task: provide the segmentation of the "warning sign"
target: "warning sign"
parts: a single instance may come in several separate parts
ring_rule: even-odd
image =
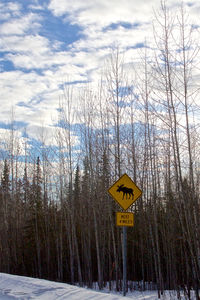
[[[142,195],[142,191],[137,186],[131,179],[127,174],[124,174],[110,187],[108,191],[109,193],[114,199],[124,210],[126,210]]]
[[[134,225],[134,214],[129,212],[116,212],[116,225],[119,226],[128,226],[133,227]]]

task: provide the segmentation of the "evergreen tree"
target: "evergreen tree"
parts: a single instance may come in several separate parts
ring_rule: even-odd
[[[30,184],[27,173],[27,168],[25,165],[23,178],[22,182],[23,192],[23,200],[24,204],[27,204],[30,196]]]
[[[10,191],[10,186],[11,182],[10,184],[9,173],[9,166],[7,160],[4,161],[4,166],[3,173],[1,179],[1,191],[6,195],[8,195]]]
[[[2,175],[1,179],[0,196],[0,214],[1,218],[0,227],[0,261],[1,271],[5,272],[9,272],[10,270],[10,248],[9,241],[10,243],[9,237],[10,231],[9,233],[10,225],[11,200],[10,193],[10,188],[9,167],[7,160],[4,161],[4,166]]]

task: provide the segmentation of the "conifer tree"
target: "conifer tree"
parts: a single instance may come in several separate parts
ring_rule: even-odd
[[[0,230],[0,246],[1,244],[0,251],[1,251],[0,256],[0,264],[2,271],[7,272],[11,271],[10,270],[10,247],[9,243],[10,217],[11,207],[10,184],[11,186],[9,175],[9,166],[7,160],[4,161],[4,165],[3,172],[1,177],[0,198],[0,211],[1,215]]]

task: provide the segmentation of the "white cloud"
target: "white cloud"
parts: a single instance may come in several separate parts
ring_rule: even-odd
[[[60,142],[61,143],[63,151],[64,152],[68,151],[67,142],[67,138],[68,140],[69,133],[67,129],[62,130],[62,129],[57,127],[45,125],[41,122],[42,123],[38,123],[38,125],[31,125],[33,124],[28,125],[27,129],[27,133],[30,138],[33,138],[37,140],[41,143],[46,146],[58,146]],[[71,132],[70,139],[71,145],[72,147],[78,145],[78,137],[72,133]],[[61,139],[60,141],[58,140]]]
[[[0,25],[0,31],[2,35],[23,35],[28,31],[31,29],[32,33],[35,29],[36,31],[40,26],[39,22],[40,18],[38,15],[31,13],[27,15],[26,15],[11,19],[12,20],[9,19],[5,22]]]
[[[115,0],[110,1],[104,0],[101,1],[97,0],[83,1],[79,0],[75,1],[71,0],[67,1],[63,0],[59,1],[59,3],[55,0],[50,0],[49,8],[55,15],[60,16],[64,15],[70,12],[70,20],[75,23],[79,23],[82,25],[95,24],[102,27],[106,26],[112,23],[123,21],[130,22],[134,22],[137,20],[141,21],[141,13],[143,17],[144,16],[151,11],[153,4],[158,4],[152,0],[148,1],[148,6],[145,0],[141,1],[135,1],[123,0],[125,1]]]
[[[38,11],[39,10],[40,11],[45,9],[42,5],[38,4],[38,2],[37,0],[35,4],[31,4],[29,5],[29,9],[33,11]]]
[[[25,155],[25,147],[27,150],[30,149],[30,145],[26,142],[28,142],[28,139],[24,137],[23,138],[22,131],[18,130],[12,130],[10,124],[10,128],[4,129],[5,128],[0,128],[0,149],[8,152],[11,153],[11,150],[14,156],[21,155],[21,156]],[[25,145],[26,143],[26,147]]]
[[[43,92],[48,89],[47,85],[43,79],[35,73],[33,72],[29,73],[25,73],[18,71],[14,71],[12,72],[6,72],[0,73],[0,87],[2,91],[1,96],[1,107],[3,107],[2,104],[6,105],[6,106],[10,105],[14,105],[18,103],[19,102],[23,101],[27,102],[35,97],[37,98],[37,95]],[[9,104],[7,100],[7,99],[9,99]]]
[[[120,0],[113,0],[109,1],[105,0],[90,0],[86,1],[78,0],[75,1],[71,0],[66,1],[64,0],[56,1],[58,0],[51,0],[48,8],[57,16],[67,16],[67,19],[73,23],[77,23],[83,26],[93,25],[97,28],[102,28],[111,24],[121,22],[127,22],[132,23],[139,22],[150,22],[152,17],[152,12],[160,7],[160,1],[156,0],[148,0],[148,4],[146,0],[131,0],[133,1],[127,0],[122,1]],[[169,6],[175,6],[180,5],[182,1],[178,2],[176,2],[173,0],[169,0],[168,3]],[[188,3],[187,0],[183,1],[184,2]]]
[[[48,52],[50,47],[48,39],[39,35],[35,35],[19,36],[14,35],[12,36],[3,37],[2,41],[0,45],[2,45],[1,48],[2,51],[8,51],[12,53],[30,53],[33,55],[40,54],[40,55],[46,52]],[[11,54],[14,55],[16,54]]]
[[[21,5],[19,3],[13,2],[7,2],[5,6],[5,3],[0,3],[0,12],[1,10],[0,16],[0,20],[6,20],[12,17],[20,16],[21,12]]]

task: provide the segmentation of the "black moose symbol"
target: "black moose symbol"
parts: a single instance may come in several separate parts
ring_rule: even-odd
[[[127,199],[130,199],[132,195],[132,199],[134,198],[133,189],[131,188],[127,188],[129,187],[124,186],[124,184],[120,184],[122,185],[118,185],[117,192],[123,192],[123,198],[121,199],[124,199],[125,194],[126,196],[126,200],[128,196],[130,197]]]

